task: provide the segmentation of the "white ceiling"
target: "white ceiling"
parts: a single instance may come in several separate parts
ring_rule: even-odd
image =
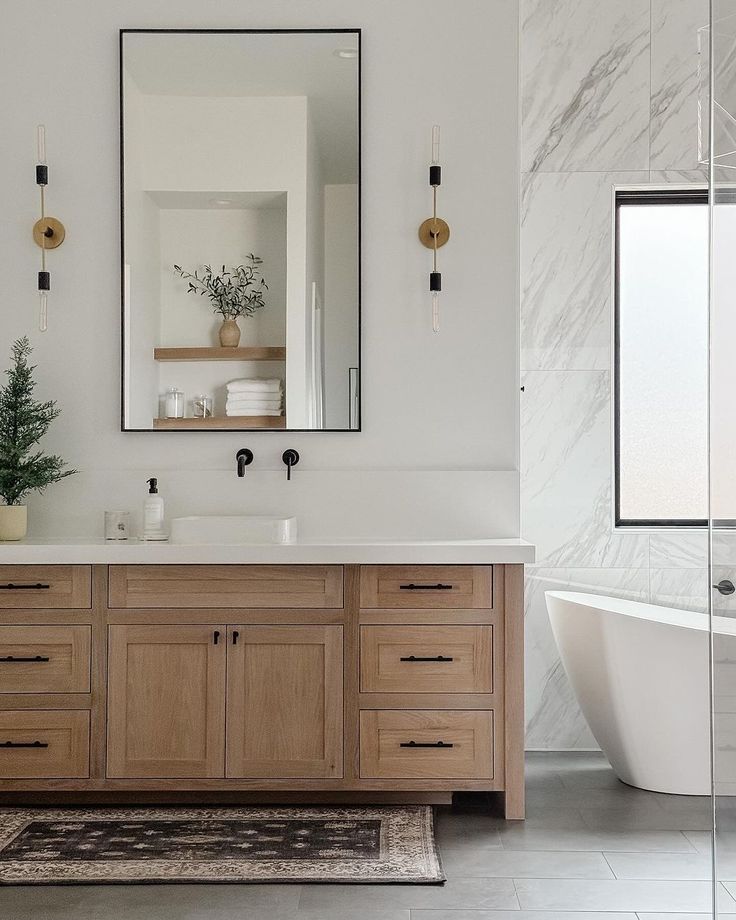
[[[219,191],[191,191],[149,190],[147,193],[157,206],[164,209],[209,210],[244,209],[273,210],[287,210],[287,192]]]
[[[203,96],[306,96],[318,140],[325,179],[329,183],[356,182],[358,169],[358,112],[357,59],[342,59],[334,53],[339,49],[357,49],[357,33],[142,33],[124,33],[123,40],[125,68],[141,92],[150,95]]]

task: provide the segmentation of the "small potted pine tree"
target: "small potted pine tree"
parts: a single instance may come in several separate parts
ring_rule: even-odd
[[[16,541],[24,538],[27,531],[27,507],[22,501],[30,491],[42,491],[49,485],[73,474],[77,470],[65,468],[65,463],[59,456],[46,454],[35,448],[39,441],[47,432],[52,422],[60,413],[55,401],[39,402],[33,398],[35,383],[33,376],[34,367],[27,363],[32,350],[28,338],[24,336],[12,345],[12,365],[6,372],[8,379],[6,384],[0,388],[0,495],[6,504],[0,506],[0,541]]]

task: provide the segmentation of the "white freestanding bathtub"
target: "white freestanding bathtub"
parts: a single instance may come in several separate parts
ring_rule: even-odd
[[[710,795],[709,664],[709,619],[707,614],[582,593],[548,591],[546,597],[550,621],[564,667],[590,729],[620,780],[630,785],[658,792],[692,795]],[[713,617],[714,631],[723,635],[736,636],[736,622],[726,617]]]

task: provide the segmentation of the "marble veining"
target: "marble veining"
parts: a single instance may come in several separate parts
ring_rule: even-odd
[[[614,531],[612,510],[613,460],[611,433],[611,239],[613,186],[707,184],[707,175],[697,160],[698,29],[708,21],[708,0],[623,0],[613,3],[583,0],[521,0],[522,185],[520,262],[522,402],[522,531],[537,547],[537,564],[527,572],[527,706],[529,747],[551,749],[594,745],[565,677],[548,624],[542,593],[549,587],[583,590],[699,610],[706,609],[708,592],[707,549],[703,533]],[[718,86],[722,100],[736,98],[732,49],[736,29],[722,29]],[[736,558],[736,536],[715,539],[714,558],[725,567]],[[724,118],[718,143],[736,150],[734,121]],[[736,616],[736,600],[716,597],[718,611]],[[718,170],[730,182],[732,170]]]
[[[707,568],[649,568],[650,586],[649,599],[651,603],[663,606],[702,612],[706,612],[708,607],[709,581]]]
[[[708,180],[708,172],[706,166],[702,166],[695,169],[683,170],[651,170],[649,173],[649,183],[658,186],[669,184],[680,185],[696,185],[707,186]]]
[[[650,168],[659,170],[684,169],[696,169],[698,164],[698,30],[709,22],[708,0],[651,0],[651,91]]]
[[[649,538],[650,552],[650,567],[657,568],[707,569],[708,564],[708,530],[670,530],[651,533]]]
[[[610,378],[608,371],[528,371],[523,374],[522,421],[522,503],[524,532],[534,534],[538,564],[549,566],[641,567],[648,565],[648,538],[646,534],[612,532],[611,481]]]
[[[562,490],[568,483],[570,495],[564,497],[573,500],[578,489],[589,489],[592,481],[604,479],[608,474],[607,452],[608,440],[607,436],[610,378],[607,371],[575,372],[526,371],[521,378],[524,389],[522,404],[522,469],[524,502],[529,508],[545,501],[554,501],[553,489]]]
[[[547,613],[544,592],[548,590],[567,590],[615,596],[633,600],[646,601],[648,597],[648,573],[647,569],[561,568],[546,568],[534,566],[527,570],[525,627],[527,666],[526,702],[527,710],[527,746],[531,749],[584,749],[598,747],[579,708],[559,657]]]
[[[522,101],[522,168],[526,171],[575,171],[647,168],[649,141],[649,0],[619,0],[614,4],[601,4],[596,0],[566,0],[552,3],[547,0],[524,0],[522,7],[523,44],[521,58]]]
[[[715,530],[712,536],[712,561],[714,565],[725,566],[732,566],[736,565],[736,530]]]
[[[525,175],[523,185],[521,238],[521,366],[525,369],[606,369],[610,368],[611,308],[612,198],[615,185],[646,184],[648,172],[586,173],[539,173]]]

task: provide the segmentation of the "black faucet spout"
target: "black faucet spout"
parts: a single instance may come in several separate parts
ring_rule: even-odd
[[[292,467],[298,463],[300,458],[298,452],[294,449],[287,449],[282,455],[282,461],[287,467],[287,481],[291,480]]]
[[[239,450],[236,455],[237,472],[238,478],[244,478],[246,471],[246,467],[252,463],[254,458],[253,452],[246,448]]]

